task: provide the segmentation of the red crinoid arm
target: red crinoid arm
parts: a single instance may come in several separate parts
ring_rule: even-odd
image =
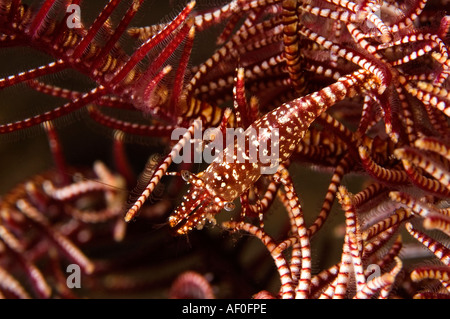
[[[144,190],[147,186],[151,178],[155,172],[159,165],[162,159],[159,154],[153,154],[147,161],[144,168],[138,178],[134,182],[135,186],[131,192],[128,198],[128,202],[130,205],[134,203],[137,198],[137,196],[141,195]]]
[[[450,173],[444,166],[444,165],[430,158],[426,157],[426,155],[415,150],[411,148],[403,148],[394,150],[394,154],[398,159],[402,160],[404,159],[410,161],[414,165],[418,166],[433,177],[439,182],[446,188],[450,191]]]
[[[121,187],[123,183],[121,178],[119,178],[109,172],[104,164],[100,162],[96,162],[94,165],[94,171],[100,180],[83,180],[62,186],[55,186],[52,180],[46,180],[42,182],[42,188],[49,197],[57,201],[63,202],[72,201],[84,195],[95,192],[103,192],[107,193],[111,191],[113,187]]]
[[[362,290],[358,292],[354,298],[355,299],[369,299],[378,291],[392,285],[394,281],[395,277],[391,274],[389,272],[378,277],[376,277],[371,280],[365,284]]]
[[[151,77],[151,78],[146,85],[143,96],[144,100],[144,103],[152,105],[153,104],[151,100],[152,96],[156,91],[158,85],[164,77],[172,71],[172,66],[168,65],[167,66],[161,69],[155,76]],[[153,108],[152,113],[157,114],[161,113],[160,110],[159,106],[157,106]]]
[[[382,94],[390,84],[392,78],[392,74],[388,69],[386,65],[382,64],[377,60],[373,57],[364,56],[354,50],[344,47],[326,39],[325,37],[319,35],[306,27],[302,26],[299,31],[302,35],[317,43],[322,46],[326,49],[343,58],[349,61],[370,72],[376,76],[381,83],[378,89],[378,94]]]
[[[169,295],[171,299],[188,299],[192,298],[207,299],[213,299],[215,298],[213,289],[209,281],[205,277],[198,273],[193,271],[186,271],[178,277],[172,284],[170,290]]]
[[[41,82],[37,80],[29,80],[31,81],[27,81],[27,85],[38,92],[52,96],[72,100],[72,99],[76,99],[82,96],[83,93],[78,91],[71,90],[63,88],[53,85],[51,85]]]
[[[407,223],[406,228],[410,234],[420,242],[432,252],[434,253],[436,257],[442,261],[446,266],[450,266],[450,250],[440,243],[436,241],[430,237],[415,229],[413,227],[411,223]]]
[[[283,13],[283,33],[284,57],[286,60],[287,69],[293,86],[297,93],[302,93],[305,88],[305,80],[302,68],[303,61],[300,52],[300,45],[298,31],[299,20],[298,9],[298,1],[295,0],[282,1]]]
[[[296,286],[296,298],[304,299],[309,298],[310,283],[311,277],[311,261],[309,240],[306,227],[304,223],[302,209],[290,177],[284,167],[276,173],[280,173],[281,177],[280,181],[283,183],[286,194],[279,193],[280,199],[281,199],[289,214],[289,218],[291,225],[291,230],[293,237],[289,238],[277,246],[277,250],[282,251],[292,246],[291,259],[290,266],[292,279]]]
[[[431,215],[425,218],[423,222],[423,225],[425,229],[436,229],[440,230],[450,236],[450,217],[444,215],[436,214],[435,215]]]
[[[194,69],[195,73],[189,82],[186,87],[186,92],[187,96],[191,96],[195,91],[201,82],[208,74],[212,70],[225,60],[229,60],[231,55],[232,58],[237,54],[244,55],[250,51],[269,45],[271,42],[278,41],[278,35],[275,35],[275,38],[271,38],[263,37],[268,30],[275,28],[281,23],[281,19],[271,19],[266,23],[260,23],[248,27],[233,35],[230,40],[217,50],[213,55],[200,65]],[[222,87],[226,84],[231,84],[233,80],[233,76],[230,76],[230,81],[219,80],[219,85],[215,84],[216,87]],[[257,38],[256,40],[250,41],[249,37],[252,37],[250,39]],[[248,74],[246,77],[249,78]]]
[[[339,163],[334,172],[332,177],[320,212],[313,224],[309,227],[308,232],[309,236],[311,237],[322,227],[329,215],[332,206],[335,199],[336,193],[343,177],[349,165],[349,157],[344,157]]]
[[[316,122],[324,126],[324,130],[332,130],[333,133],[341,139],[348,145],[349,151],[355,152],[357,140],[358,140],[357,136],[349,129],[343,124],[328,113],[323,113],[317,118]]]
[[[439,110],[427,102],[422,103],[424,104],[430,123],[435,130],[442,136],[446,135],[450,127],[446,116]]]
[[[50,250],[49,253],[50,264],[49,266],[51,270],[52,276],[54,281],[53,283],[55,291],[54,295],[62,299],[75,299],[78,297],[74,293],[73,289],[69,288],[67,284],[67,280],[66,273],[62,271],[64,270],[61,263],[60,256],[54,250]]]
[[[363,241],[362,241],[360,227],[356,212],[356,209],[353,203],[353,195],[347,191],[347,190],[344,186],[340,186],[339,191],[337,195],[343,210],[345,211],[346,225],[346,233],[348,237],[348,243],[350,252],[352,259],[353,271],[355,275],[356,287],[357,291],[361,290],[366,281],[362,264]]]
[[[27,33],[33,38],[37,38],[39,34],[39,32],[45,22],[47,15],[52,7],[59,2],[56,0],[45,0],[45,1],[41,6],[39,10],[35,16],[27,30]]]
[[[159,44],[164,40],[167,39],[174,30],[185,21],[195,5],[195,1],[191,1],[173,21],[169,24],[159,33],[152,38],[147,41],[138,48],[133,54],[128,61],[124,64],[120,70],[112,79],[109,84],[112,88],[125,78],[128,73],[145,57],[149,51]]]
[[[360,146],[358,149],[362,164],[366,171],[372,176],[383,183],[395,185],[403,185],[407,184],[409,180],[407,175],[404,171],[391,169],[387,169],[377,164],[371,157],[368,149],[364,146]]]
[[[368,241],[382,232],[393,226],[398,226],[402,222],[411,218],[412,217],[412,213],[410,209],[405,209],[401,208],[397,210],[391,215],[385,219],[379,222],[367,229],[362,233],[362,240]]]
[[[58,72],[68,67],[68,65],[65,61],[61,60],[57,60],[46,65],[20,73],[16,75],[12,75],[2,79],[0,79],[0,89],[18,84],[35,78],[54,73]]]
[[[388,273],[393,277],[392,279],[392,283],[388,284],[381,288],[379,298],[377,299],[386,299],[388,298],[393,286],[396,277],[400,272],[402,270],[403,264],[400,258],[398,257],[394,257],[396,263],[395,267]]]
[[[416,282],[426,279],[436,279],[444,281],[449,281],[450,279],[450,268],[448,267],[436,265],[427,265],[429,266],[424,266],[416,268],[412,271],[410,275],[412,280]]]
[[[350,253],[349,240],[348,235],[346,235],[344,241],[343,249],[337,277],[319,297],[319,299],[342,299],[345,297],[346,293],[352,266],[352,257]]]
[[[110,220],[115,218],[122,214],[122,207],[115,209],[109,208],[98,210],[81,210],[74,207],[70,205],[65,205],[65,209],[68,214],[75,219],[83,222],[84,223],[93,223],[91,224],[99,223],[103,223]]]
[[[105,91],[104,87],[100,86],[85,94],[80,98],[70,102],[62,106],[55,109],[33,117],[23,120],[12,123],[9,123],[0,125],[0,134],[8,133],[22,129],[28,128],[42,123],[44,122],[53,120],[62,116],[66,115],[83,107],[87,104],[99,98]]]
[[[366,243],[364,247],[363,256],[363,260],[365,260],[371,256],[372,256],[384,246],[392,237],[397,231],[399,227],[395,225],[394,225],[378,235],[371,241]]]
[[[266,290],[262,290],[252,296],[253,299],[278,299],[273,294]]]
[[[382,184],[378,182],[374,182],[364,189],[358,193],[355,194],[353,199],[354,203],[354,204],[357,208],[367,203],[372,199],[386,191],[387,191],[387,188]]]
[[[21,299],[30,299],[31,297],[26,291],[20,283],[4,269],[0,266],[0,291],[7,291],[11,293],[15,296]]]
[[[196,119],[176,145],[172,148],[171,152],[167,155],[163,161],[156,170],[153,175],[148,185],[143,192],[129,210],[126,214],[125,219],[128,222],[132,220],[145,202],[161,179],[164,175],[173,160],[179,153],[186,143],[187,144],[190,140],[193,135],[194,137],[194,131],[199,130],[201,121]]]
[[[0,232],[0,238],[5,244],[8,255],[14,256],[12,257],[17,260],[29,278],[31,282],[33,288],[36,292],[39,297],[44,298],[49,298],[51,295],[51,289],[40,270],[29,260],[25,257],[24,252],[21,246],[17,244],[17,240],[12,233],[11,233],[5,228],[1,225]]]
[[[250,224],[241,222],[225,222],[223,226],[230,229],[239,230],[244,230],[255,236],[260,239],[262,243],[266,246],[271,255],[274,260],[279,272],[281,283],[280,294],[283,299],[290,299],[294,297],[294,293],[292,283],[291,273],[285,258],[282,256],[281,252],[276,249],[276,245],[273,239],[268,235],[260,228]]]
[[[90,117],[95,121],[100,124],[115,130],[121,131],[128,134],[143,136],[162,137],[166,137],[170,135],[176,127],[171,125],[148,125],[125,121],[120,120],[110,116],[103,114],[99,108],[92,105],[89,105],[87,109]]]
[[[261,218],[264,214],[271,206],[276,197],[279,187],[279,183],[274,181],[275,180],[272,176],[272,179],[270,183],[267,187],[265,192],[261,199],[257,197],[256,204],[249,204],[249,197],[250,189],[248,190],[240,196],[240,200],[242,209],[242,217],[248,216],[252,216],[252,217],[256,216],[260,217],[260,221],[262,222]],[[294,272],[292,275],[294,281],[295,277]],[[276,173],[274,176],[278,174]]]
[[[434,179],[424,176],[409,160],[403,159],[402,163],[409,178],[413,184],[422,189],[430,193],[440,197],[450,197],[450,191],[447,187],[443,185],[438,181]]]
[[[195,20],[196,30],[200,31],[204,30],[214,24],[218,24],[220,23],[234,14],[238,13],[242,9],[242,4],[237,3],[242,1],[238,0],[234,0],[229,3],[227,3],[220,8],[205,12],[196,15]]]
[[[143,42],[146,41],[155,35],[160,32],[166,27],[168,23],[161,23],[159,24],[155,24],[150,26],[140,27],[131,27],[127,29],[127,34],[131,37],[136,38]]]
[[[127,187],[136,181],[136,177],[133,171],[126,155],[125,144],[124,145],[125,133],[119,130],[115,130],[114,133],[113,152],[114,162],[118,173],[125,178]]]
[[[173,114],[178,114],[181,112],[176,112],[177,109],[180,109],[179,103],[187,101],[181,101],[183,88],[184,88],[184,83],[186,71],[188,64],[194,41],[195,33],[195,28],[191,27],[183,49],[183,51],[178,65],[177,70],[174,81],[171,96],[170,107]]]
[[[399,140],[402,141],[406,140],[405,132],[400,121],[399,116],[399,112],[393,107],[396,106],[395,95],[393,87],[389,86],[382,95],[376,95],[369,93],[372,99],[374,99],[382,109],[383,117],[385,124],[385,128],[386,132],[394,143],[397,143]]]
[[[58,231],[52,228],[49,224],[47,218],[43,215],[26,200],[24,199],[19,199],[16,204],[18,209],[45,232],[48,236],[63,253],[71,260],[80,266],[86,274],[91,274],[94,270],[94,265],[72,242]]]
[[[109,18],[113,11],[122,0],[110,0],[101,12],[100,14],[94,22],[89,29],[87,33],[75,48],[71,56],[75,60],[81,57],[84,52],[88,46],[97,34],[100,29],[104,24],[108,18]]]
[[[310,242],[302,211],[300,202],[297,194],[294,188],[292,180],[287,170],[282,169],[280,181],[283,183],[286,194],[294,222],[297,229],[297,235],[300,241],[301,255],[301,266],[299,282],[296,288],[296,298],[305,299],[309,297],[310,284],[311,278],[311,253]]]
[[[71,17],[73,11],[68,10],[70,5],[76,5],[80,6],[81,0],[69,0],[64,3],[64,7],[63,9],[65,13],[65,16],[61,19],[59,23],[55,25],[55,29],[56,31],[53,38],[54,39],[53,43],[62,43],[62,40],[68,29],[68,19],[71,19],[72,21],[76,20],[81,24],[80,17],[75,17],[77,18]],[[85,30],[83,29],[83,30],[84,31],[80,32],[85,34]]]
[[[154,114],[158,114],[158,115],[162,113],[158,104],[159,103],[151,103],[154,102],[150,99],[152,98],[154,93],[157,92],[158,85],[164,77],[172,71],[172,65],[168,65],[163,68],[154,76],[152,76],[146,85],[144,92],[144,100],[145,106],[149,105],[149,109],[144,108],[144,111],[149,111],[153,113]],[[157,104],[156,108],[153,104]],[[160,115],[163,116],[165,115]]]
[[[33,287],[37,294],[41,298],[49,298],[51,295],[51,288],[46,281],[44,276],[34,264],[29,261],[20,253],[14,252],[13,254],[19,261],[22,267],[24,268],[25,272],[29,278]]]
[[[37,91],[51,96],[56,97],[73,100],[82,97],[84,93],[79,91],[71,90],[59,87],[55,85],[46,84],[42,82],[36,80],[32,80],[27,82],[28,86]],[[131,110],[137,110],[131,103],[127,102],[123,99],[115,96],[104,95],[95,101],[96,105],[112,108]]]
[[[444,287],[450,292],[450,267],[434,265],[419,267],[413,270],[410,275],[411,279],[415,282],[428,279],[432,279],[439,280]]]
[[[425,7],[427,3],[427,0],[419,0],[414,3],[411,3],[411,6],[406,6],[405,10],[403,10],[403,14],[397,16],[398,20],[393,22],[391,26],[392,32],[396,32],[403,29],[407,29],[409,27],[413,26],[414,21],[417,19],[422,12]]]
[[[241,15],[236,14],[231,16],[229,20],[227,22],[221,34],[217,37],[216,44],[217,45],[219,46],[224,44],[229,36],[232,34],[242,17]]]
[[[47,122],[42,123],[47,133],[50,149],[53,156],[53,160],[58,171],[59,175],[59,181],[62,185],[66,185],[70,183],[70,178],[67,172],[67,167],[60,141],[56,132],[54,129],[52,122],[47,121]]]
[[[318,293],[327,285],[331,284],[332,280],[333,282],[339,273],[340,263],[337,264],[327,269],[322,270],[321,272],[311,278],[311,296],[312,298],[316,298],[318,297]]]
[[[450,207],[445,208],[439,209],[439,213],[447,217],[450,217]]]
[[[309,4],[303,3],[298,7],[299,11],[300,11],[314,15],[320,17],[327,18],[331,18],[332,20],[345,22],[346,23],[354,22],[358,20],[358,16],[353,12],[346,10],[336,10],[314,6]]]
[[[420,201],[416,199],[412,196],[404,192],[393,191],[389,193],[390,198],[394,201],[401,203],[415,214],[422,217],[426,217],[435,214],[439,214],[439,210],[432,205],[432,204]]]
[[[388,252],[384,255],[382,259],[378,260],[376,263],[380,268],[382,271],[386,268],[390,266],[400,252],[403,246],[402,238],[401,235],[398,235]]]
[[[14,22],[15,21],[18,9],[21,3],[21,0],[12,0],[10,4],[9,10],[8,19],[10,22]]]
[[[236,117],[236,125],[245,129],[251,124],[250,119],[248,106],[247,99],[245,95],[245,68],[238,68],[236,74],[235,81],[235,85],[233,89],[234,101],[234,106]]]
[[[413,143],[413,141],[417,139],[417,132],[415,122],[413,115],[413,110],[402,88],[396,87],[396,89],[400,102],[403,120],[405,127],[405,132],[407,139],[408,143]]]
[[[323,131],[319,131],[314,128],[310,128],[305,137],[300,142],[295,150],[293,157],[298,157],[312,163],[320,165],[321,162],[325,167],[330,166],[334,167],[340,163],[338,159],[346,152],[347,146],[339,139],[329,138],[326,134],[322,134]]]
[[[450,161],[450,147],[442,141],[439,140],[431,137],[423,137],[419,139],[418,139],[414,142],[414,146],[420,149],[421,149],[434,152],[444,157],[448,160]]]
[[[51,180],[45,180],[42,185],[45,192],[49,197],[57,201],[70,201],[75,199],[86,194],[94,192],[101,192],[109,190],[110,186],[99,182],[94,180],[87,180],[76,182],[66,186],[60,187],[56,187]]]
[[[364,134],[379,121],[375,113],[375,110],[378,106],[376,101],[372,99],[369,95],[365,95],[364,98],[364,103],[362,109],[361,118],[358,126],[357,133],[360,135]]]
[[[125,31],[127,27],[137,12],[140,6],[144,0],[133,0],[133,2],[116,28],[108,41],[102,49],[94,61],[91,67],[93,70],[97,70],[101,65],[105,57],[114,47],[119,39]],[[109,6],[111,5],[111,1],[108,5]],[[78,47],[75,49],[78,50]],[[91,30],[88,31],[91,32]]]
[[[448,117],[450,117],[450,103],[445,99],[439,96],[425,91],[421,89],[415,87],[410,84],[405,77],[399,76],[398,78],[399,82],[403,85],[408,92],[424,103],[428,103],[441,111]]]
[[[291,255],[291,259],[289,265],[290,270],[291,272],[292,284],[294,287],[298,285],[298,280],[300,275],[301,269],[300,271],[301,265],[301,246],[299,243],[299,238],[296,236],[290,237],[278,244],[273,253],[275,254],[282,253],[290,247],[292,247]],[[290,211],[290,219],[293,217]],[[286,201],[290,201],[287,199],[286,197]]]
[[[159,70],[161,67],[168,59],[173,53],[180,45],[189,34],[193,37],[195,33],[194,32],[195,29],[192,26],[191,20],[188,20],[181,28],[170,42],[161,52],[151,64],[150,64],[148,72],[153,74],[154,70]],[[189,41],[193,41],[192,37]]]

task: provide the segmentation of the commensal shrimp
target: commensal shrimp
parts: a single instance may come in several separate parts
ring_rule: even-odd
[[[253,163],[248,162],[249,156],[248,151],[235,141],[235,145],[230,145],[224,149],[223,153],[214,160],[206,170],[195,175],[186,171],[182,172],[183,178],[193,185],[169,219],[170,226],[175,228],[178,234],[185,234],[195,227],[200,229],[207,220],[214,222],[214,215],[219,213],[221,209],[232,210],[234,206],[232,202],[257,181],[268,164],[262,163],[259,155]],[[278,148],[279,154],[278,165],[288,160],[314,120],[330,107],[341,100],[355,96],[358,92],[365,90],[373,90],[379,84],[379,80],[367,71],[361,69],[349,75],[341,77],[335,83],[328,86],[319,91],[283,104],[256,121],[244,132],[246,140],[244,146],[252,143],[268,145]],[[247,136],[250,129],[258,132],[265,131],[253,140]],[[267,140],[272,136],[279,136],[277,144]],[[243,162],[238,160],[243,158],[247,159]]]

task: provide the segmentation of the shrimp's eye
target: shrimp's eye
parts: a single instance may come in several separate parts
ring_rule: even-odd
[[[227,211],[233,211],[235,208],[235,204],[232,202],[226,202],[224,205],[224,209]]]
[[[181,172],[181,176],[184,181],[189,182],[191,177],[191,173],[190,172],[186,170],[182,170]]]

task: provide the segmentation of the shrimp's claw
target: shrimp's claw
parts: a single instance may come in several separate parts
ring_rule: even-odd
[[[207,220],[215,224],[215,220],[214,215],[218,213],[224,207],[225,203],[220,197],[212,195],[205,186],[205,184],[201,178],[202,172],[197,176],[183,170],[182,175],[183,179],[192,184],[190,189],[183,198],[182,202],[174,211],[169,218],[169,224],[171,228],[173,228],[178,235],[182,235],[187,233],[194,228],[201,229],[205,224]]]

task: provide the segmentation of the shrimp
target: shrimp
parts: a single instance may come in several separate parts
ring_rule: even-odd
[[[195,175],[186,171],[182,172],[183,178],[192,185],[180,204],[169,218],[169,225],[175,229],[178,234],[186,234],[195,227],[199,229],[205,224],[207,220],[215,222],[214,216],[223,209],[231,211],[234,207],[233,201],[242,194],[261,177],[263,171],[270,164],[261,162],[259,151],[256,162],[236,160],[240,158],[248,158],[248,150],[235,142],[234,145],[229,145],[224,149],[222,154],[213,161],[206,170]],[[349,75],[341,77],[334,83],[316,92],[283,104],[254,122],[244,133],[247,140],[245,144],[252,143],[268,145],[268,140],[273,136],[278,137],[278,141],[269,144],[279,149],[279,157],[277,162],[281,164],[288,160],[314,120],[331,106],[344,99],[355,96],[359,91],[368,90],[374,90],[379,83],[378,79],[370,73],[361,69]],[[251,130],[262,132],[263,128],[265,133],[258,135],[253,141],[247,133]]]

